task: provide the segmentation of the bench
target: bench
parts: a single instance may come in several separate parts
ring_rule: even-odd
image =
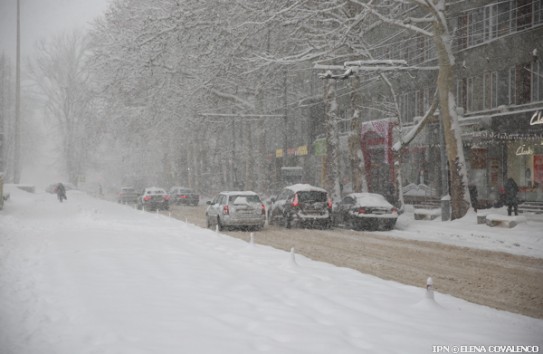
[[[491,214],[483,215],[477,214],[478,224],[483,223],[481,222],[483,219],[485,224],[491,227],[497,227],[512,228],[518,225],[518,224],[526,221],[525,217],[510,216],[499,214]]]
[[[415,220],[433,220],[441,216],[441,200],[437,198],[433,197],[421,196],[404,196],[404,203],[407,204],[412,205],[414,209],[414,216]]]

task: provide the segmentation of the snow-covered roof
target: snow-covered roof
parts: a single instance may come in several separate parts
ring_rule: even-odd
[[[297,184],[289,186],[285,187],[296,193],[296,192],[305,191],[313,191],[328,192],[324,189],[319,187],[313,186],[309,184]]]

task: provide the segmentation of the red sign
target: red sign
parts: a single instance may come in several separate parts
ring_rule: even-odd
[[[534,181],[543,184],[543,155],[535,155],[533,156],[534,176]]]

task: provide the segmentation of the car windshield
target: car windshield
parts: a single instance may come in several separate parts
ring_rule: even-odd
[[[327,202],[327,193],[319,191],[300,191],[297,193],[299,202]]]

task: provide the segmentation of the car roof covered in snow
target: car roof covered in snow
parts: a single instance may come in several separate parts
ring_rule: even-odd
[[[305,191],[318,191],[327,193],[327,191],[325,189],[308,184],[294,184],[296,185],[287,186],[286,188],[291,190],[296,193],[298,192]]]
[[[160,193],[166,193],[164,189],[163,188],[155,187],[147,187],[149,188],[145,188],[145,192]]]
[[[252,191],[224,191],[219,194],[221,194],[229,196],[235,195],[238,196],[247,196],[258,195],[258,194]]]

